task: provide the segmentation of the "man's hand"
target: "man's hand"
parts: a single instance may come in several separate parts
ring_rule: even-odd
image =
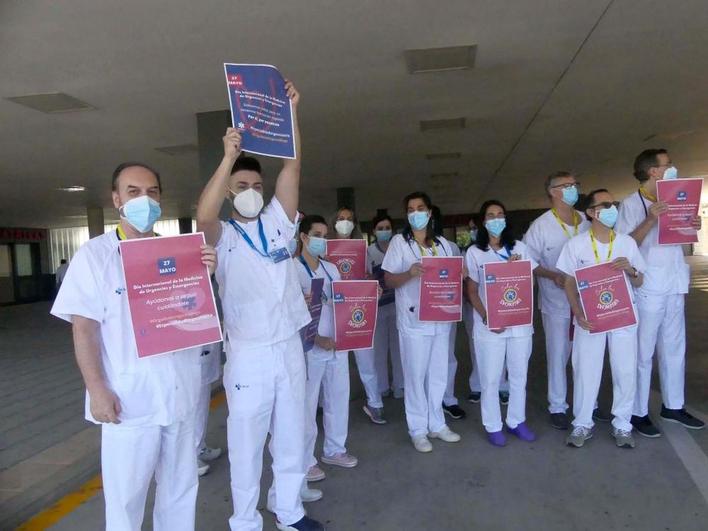
[[[586,319],[583,310],[579,308],[573,311],[577,324],[583,329],[587,331],[591,331],[594,329],[594,325]]]
[[[700,231],[702,227],[702,220],[700,216],[697,215],[693,217],[691,224],[692,228],[696,230],[696,231]]]
[[[611,263],[611,268],[615,270],[619,270],[624,271],[628,273],[634,273],[634,268],[631,264],[626,257],[619,257],[614,259]]]
[[[559,271],[553,276],[553,281],[558,288],[564,289],[565,285],[565,275],[563,272]]]
[[[232,161],[235,161],[241,153],[240,147],[242,139],[240,132],[236,128],[228,127],[226,133],[222,140],[224,145],[224,157]]]
[[[522,258],[520,254],[512,254],[509,259],[509,261],[517,261],[522,259],[520,258]]]
[[[300,98],[300,94],[295,87],[292,82],[286,79],[285,88],[287,95],[291,102],[294,107],[298,106]]]
[[[119,418],[121,411],[120,401],[113,391],[104,385],[93,389],[89,391],[90,403],[90,410],[93,417],[96,421],[104,423],[111,423],[120,424]]]
[[[668,211],[668,205],[664,202],[658,201],[651,205],[648,210],[648,213],[655,222],[658,218],[658,217]]]
[[[412,278],[416,278],[422,276],[425,271],[425,270],[421,263],[417,262],[413,264],[412,264],[409,270],[409,274]]]
[[[216,252],[214,247],[207,245],[201,245],[201,260],[203,264],[207,266],[210,275],[214,274],[217,266],[217,257]]]
[[[335,342],[332,338],[324,337],[317,335],[315,339],[315,344],[324,350],[333,351],[337,348]]]

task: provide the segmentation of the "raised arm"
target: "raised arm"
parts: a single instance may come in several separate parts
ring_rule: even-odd
[[[75,314],[72,318],[72,327],[76,359],[90,398],[90,405],[91,413],[96,421],[101,422],[120,423],[119,417],[121,409],[119,400],[106,383],[101,359],[100,346],[100,331],[98,322]]]
[[[207,245],[215,246],[218,242],[221,234],[221,225],[219,219],[219,214],[224,200],[228,195],[228,181],[234,164],[240,153],[241,136],[237,129],[228,128],[223,138],[224,156],[220,164],[202,192],[197,206],[197,229],[204,232]]]
[[[292,103],[294,135],[296,150],[296,159],[284,159],[283,167],[279,175],[276,183],[275,196],[282,206],[289,219],[294,220],[296,215],[299,202],[299,195],[302,149],[300,138],[297,107],[298,108],[300,96],[291,81],[286,80],[285,86],[288,97]]]

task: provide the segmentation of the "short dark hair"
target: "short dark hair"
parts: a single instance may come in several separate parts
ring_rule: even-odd
[[[378,214],[372,219],[371,224],[371,230],[374,231],[376,226],[381,222],[383,221],[387,221],[391,224],[392,228],[394,223],[392,218],[387,214]]]
[[[323,216],[314,214],[312,214],[304,217],[300,222],[298,232],[308,234],[314,224],[322,224],[327,226],[327,222]]]
[[[649,178],[648,172],[650,168],[658,166],[658,155],[668,153],[666,149],[659,148],[657,149],[648,149],[641,152],[635,159],[633,167],[634,171],[633,172],[635,178],[641,182],[646,182]]]
[[[231,175],[241,170],[252,171],[256,172],[260,175],[262,171],[260,163],[256,158],[248,156],[241,156],[236,159],[231,171]]]
[[[405,196],[403,200],[403,207],[405,212],[407,212],[408,204],[412,199],[421,199],[431,213],[432,217],[432,210],[433,206],[431,198],[427,193],[420,191],[416,191]],[[433,224],[431,218],[426,227],[426,241],[433,242],[437,240],[433,231]],[[403,235],[406,241],[410,241],[413,237],[413,230],[406,216],[405,226],[403,231]]]
[[[599,188],[591,191],[584,198],[582,207],[582,211],[585,213],[586,219],[590,221],[592,219],[585,211],[593,205],[595,201],[595,196],[600,193],[611,193],[607,189],[603,188]]]
[[[551,197],[550,191],[553,181],[558,178],[569,177],[574,177],[573,173],[569,171],[560,170],[553,173],[547,176],[544,184],[544,188],[548,197]]]
[[[121,173],[126,169],[133,167],[140,167],[145,169],[149,171],[154,174],[157,180],[160,192],[162,192],[161,180],[159,172],[152,167],[145,163],[134,161],[127,161],[129,162],[124,162],[118,165],[113,172],[112,177],[112,191],[117,191],[118,183],[118,179]]]
[[[486,251],[489,249],[489,244],[490,236],[485,224],[486,211],[491,206],[497,206],[501,208],[506,218],[508,218],[507,214],[507,210],[503,203],[495,199],[491,199],[484,202],[480,208],[479,213],[479,218],[481,221],[481,225],[478,229],[477,236],[474,245],[481,250]],[[500,242],[504,248],[510,249],[514,247],[515,243],[515,239],[513,238],[511,226],[507,223],[500,236]]]

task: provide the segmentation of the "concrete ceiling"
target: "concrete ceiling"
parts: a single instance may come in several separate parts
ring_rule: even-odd
[[[110,172],[122,160],[143,160],[158,167],[165,177],[164,209],[167,216],[190,215],[201,188],[197,153],[172,156],[155,151],[155,147],[197,143],[196,113],[228,108],[222,62],[274,63],[297,84],[302,94],[301,117],[303,140],[303,210],[328,214],[335,206],[337,186],[355,186],[360,217],[370,217],[378,207],[399,214],[401,196],[415,189],[427,189],[446,214],[473,212],[484,199],[495,196],[514,208],[535,208],[545,205],[541,184],[544,175],[559,168],[578,171],[585,189],[607,184],[618,197],[636,188],[630,165],[638,150],[655,146],[668,147],[681,175],[708,174],[708,15],[705,0],[667,2],[660,0],[446,0],[434,3],[420,0],[282,1],[95,0],[0,2],[0,225],[41,227],[80,225],[87,206],[105,206],[107,219],[114,217],[109,194]],[[477,44],[477,64],[473,70],[409,75],[403,58],[403,50]],[[47,115],[18,105],[3,98],[47,92],[64,92],[95,106],[93,111]],[[420,132],[419,120],[460,117],[468,119],[465,130]],[[425,153],[460,151],[462,159],[427,161]],[[87,186],[86,192],[68,194],[56,188],[71,185]],[[266,165],[270,179],[276,175],[277,164]],[[455,177],[431,177],[431,174],[458,172]]]

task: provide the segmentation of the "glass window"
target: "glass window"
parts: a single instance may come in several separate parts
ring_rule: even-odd
[[[33,275],[33,269],[31,248],[30,244],[15,244],[15,254],[17,274],[20,277]]]

